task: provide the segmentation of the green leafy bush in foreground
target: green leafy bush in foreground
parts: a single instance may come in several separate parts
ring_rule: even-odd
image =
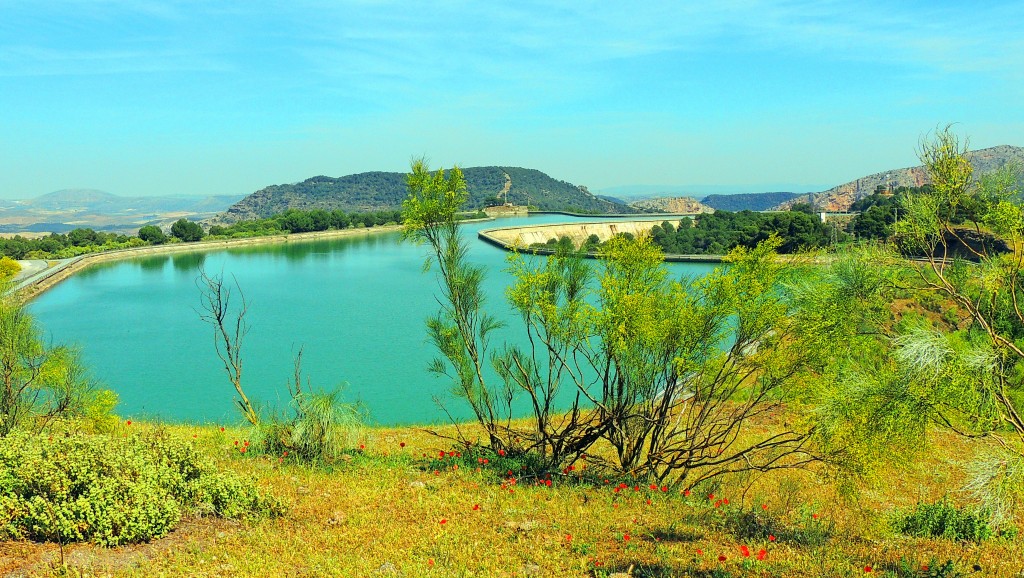
[[[188,443],[157,432],[134,434],[122,438],[103,435],[36,435],[18,431],[0,440],[0,533],[0,539],[25,539],[62,542],[91,541],[99,545],[112,546],[149,540],[163,535],[174,529],[183,515],[213,515],[232,518],[281,514],[283,507],[278,500],[263,495],[236,474],[216,470]]]
[[[910,511],[898,517],[895,529],[908,536],[945,538],[951,540],[980,542],[992,536],[993,531],[988,522],[988,513],[957,507],[944,499],[933,504],[919,503]]]

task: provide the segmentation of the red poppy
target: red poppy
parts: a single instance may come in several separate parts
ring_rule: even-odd
[[[712,493],[708,495],[709,502],[710,501],[714,500],[715,496],[713,493]]]
[[[623,540],[624,542],[628,542],[630,539],[630,535],[628,534],[624,534],[623,536]]]
[[[650,487],[651,490],[657,490],[658,488],[659,487],[655,484],[651,484]]]
[[[868,565],[864,567],[864,572],[867,573],[871,573],[873,570],[872,566]]]
[[[480,505],[478,504],[474,504],[473,508],[471,508],[475,511],[479,510],[480,509]]]
[[[722,501],[722,502],[724,505],[728,505],[729,504],[729,500],[726,498],[725,497]]]
[[[766,504],[762,504],[762,508],[763,510],[767,510],[768,509],[768,505]]]
[[[506,454],[505,450],[501,449],[500,448],[497,452],[498,455],[501,456],[505,456]]]
[[[749,548],[745,545],[743,545],[739,547],[741,554],[745,557],[749,557],[750,553]]]
[[[225,431],[225,428],[224,427],[220,427],[220,431],[223,432]]]
[[[406,444],[405,442],[400,442],[400,444],[399,444],[401,448],[403,448],[407,445]]]
[[[688,489],[684,491],[684,495],[685,497],[689,497],[691,495],[691,491]]]
[[[722,562],[726,561],[727,557],[723,554],[721,555],[719,555],[718,558],[719,562]]]
[[[566,534],[565,539],[566,542],[571,542],[572,538],[571,534]]]
[[[702,549],[697,548],[696,553],[698,556],[702,556],[703,554],[703,553]]]
[[[767,553],[765,549],[761,549],[757,554],[756,558],[758,559],[756,560],[763,561],[765,558]]]
[[[661,490],[663,493],[668,491],[668,487],[669,486],[665,485],[661,487]]]
[[[776,541],[776,536],[772,534],[770,534],[768,538],[770,542],[772,542]]]
[[[132,423],[132,421],[131,420],[127,420],[126,425],[130,426]]]
[[[442,518],[439,523],[442,524],[442,525],[447,523],[447,520],[443,518]]]

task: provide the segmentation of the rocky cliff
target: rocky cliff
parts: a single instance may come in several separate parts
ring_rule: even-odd
[[[661,197],[657,198],[649,199],[631,202],[629,206],[641,211],[654,211],[677,214],[713,213],[714,209],[705,205],[693,198],[689,197]]]

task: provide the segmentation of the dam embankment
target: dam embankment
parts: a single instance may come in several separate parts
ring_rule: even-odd
[[[618,234],[628,233],[634,236],[647,235],[654,225],[661,224],[658,220],[649,220],[549,224],[529,226],[506,227],[485,229],[478,232],[478,237],[482,240],[506,250],[525,250],[536,244],[546,244],[549,239],[570,238],[577,247],[594,234],[602,243]],[[666,255],[664,260],[672,262],[699,262],[716,263],[722,261],[722,255]],[[554,252],[549,249],[539,248],[529,250],[539,254],[549,254]]]

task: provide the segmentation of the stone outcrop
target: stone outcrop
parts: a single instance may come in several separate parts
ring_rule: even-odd
[[[651,210],[676,214],[689,214],[712,213],[714,209],[705,205],[693,198],[689,197],[660,197],[658,198],[646,199],[632,202],[629,206],[642,210]]]

